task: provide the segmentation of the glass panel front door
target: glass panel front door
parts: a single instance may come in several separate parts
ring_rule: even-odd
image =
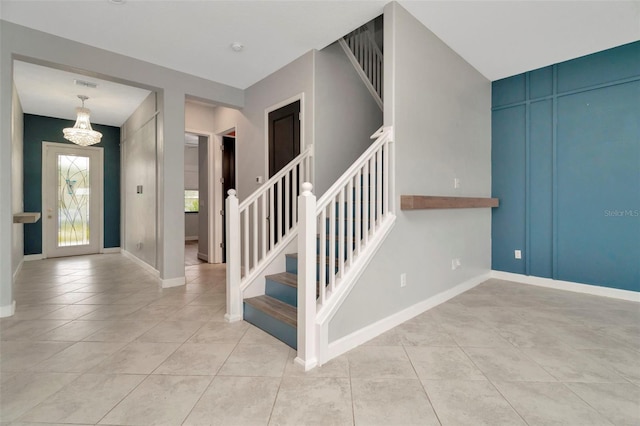
[[[57,203],[58,215],[57,246],[62,247],[85,245],[90,244],[90,157],[58,154],[57,159],[58,189],[57,187],[58,198]]]
[[[102,245],[103,161],[103,149],[98,147],[81,147],[69,144],[43,142],[43,254],[47,257],[57,257],[99,253]]]

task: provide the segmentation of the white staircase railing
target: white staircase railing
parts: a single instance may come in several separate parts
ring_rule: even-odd
[[[226,221],[227,299],[227,311],[225,317],[227,321],[242,320],[242,292],[276,257],[296,235],[295,231],[298,221],[298,196],[302,183],[312,180],[313,154],[313,146],[311,146],[273,176],[261,187],[239,204],[235,189],[229,190],[226,202]]]
[[[360,75],[369,90],[382,110],[383,108],[383,69],[384,65],[382,52],[376,43],[368,27],[365,25],[351,32],[338,41]]]
[[[326,336],[320,336],[320,330],[346,296],[390,229],[395,219],[393,131],[391,127],[382,127],[371,137],[377,139],[325,194],[316,202],[311,183],[303,183],[299,202],[298,247],[298,296],[297,327],[298,356],[295,360],[308,369],[323,361],[323,355],[317,352],[328,344]]]

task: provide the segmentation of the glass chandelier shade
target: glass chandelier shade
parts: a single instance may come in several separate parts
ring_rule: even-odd
[[[92,129],[89,118],[90,116],[90,110],[84,107],[84,102],[88,97],[80,95],[77,96],[82,100],[82,107],[76,109],[77,115],[77,119],[74,127],[63,129],[64,138],[80,146],[88,146],[96,144],[101,141],[102,134]]]

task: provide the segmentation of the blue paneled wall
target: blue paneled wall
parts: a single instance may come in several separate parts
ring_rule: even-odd
[[[24,182],[24,211],[42,212],[42,141],[72,144],[63,138],[62,129],[68,127],[73,127],[75,121],[25,114],[24,119],[24,141],[23,148]],[[103,134],[102,141],[95,147],[103,147],[104,163],[104,248],[120,247],[120,128],[107,126],[92,123],[92,127]],[[24,225],[24,255],[42,254],[42,219],[37,222]]]
[[[492,194],[500,199],[500,207],[492,211],[492,268],[496,270],[629,290],[640,291],[640,41],[494,82],[492,91]],[[522,250],[522,260],[515,259],[514,250]]]

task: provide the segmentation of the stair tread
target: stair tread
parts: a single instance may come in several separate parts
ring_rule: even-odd
[[[246,299],[243,301],[249,304],[267,314],[293,327],[297,327],[297,309],[294,307],[277,299],[271,297],[267,295],[263,295]]]
[[[279,283],[285,285],[292,287],[297,287],[297,275],[287,272],[280,273],[266,276],[265,278]]]

